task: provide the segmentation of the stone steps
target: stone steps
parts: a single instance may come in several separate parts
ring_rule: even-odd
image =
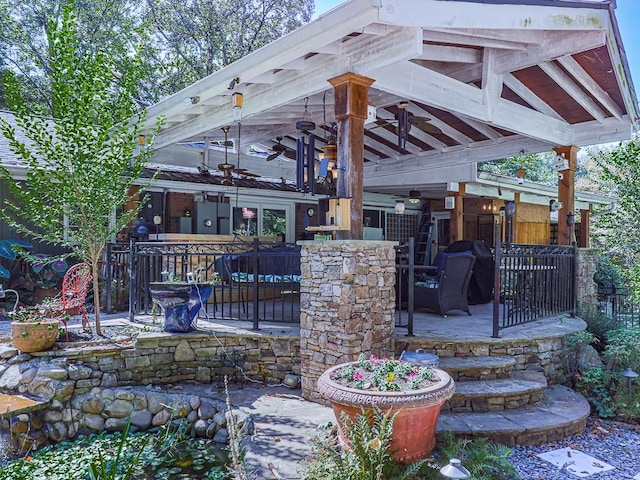
[[[510,356],[472,356],[468,357],[440,357],[438,368],[445,370],[456,382],[503,379],[510,378],[511,373],[515,370],[516,362],[514,358]]]
[[[441,437],[449,432],[458,437],[473,438],[488,438],[494,442],[510,446],[517,445],[536,445],[559,440],[583,431],[591,408],[584,398],[567,387],[556,385],[544,389],[543,399],[534,405],[495,412],[486,412],[456,413],[442,412],[438,418],[437,435]]]
[[[546,383],[535,381],[515,379],[499,379],[495,380],[488,380],[457,382],[455,395],[443,405],[442,411],[457,413],[484,412],[493,412],[520,408],[527,405],[532,405],[542,400]]]

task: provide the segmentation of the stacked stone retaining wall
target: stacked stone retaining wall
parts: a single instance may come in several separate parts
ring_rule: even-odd
[[[0,346],[0,391],[21,394],[42,400],[41,409],[11,417],[0,410],[0,417],[11,418],[11,428],[15,440],[21,445],[33,444],[39,446],[93,432],[122,430],[130,419],[134,430],[143,430],[163,425],[173,418],[185,418],[195,434],[226,443],[225,406],[220,388],[224,374],[237,382],[280,383],[288,373],[300,374],[299,338],[282,336],[236,335],[143,333],[132,344],[114,345],[87,345],[31,354],[19,354],[14,347]],[[198,394],[185,395],[165,390],[168,384],[201,384]],[[232,358],[238,365],[234,368]]]
[[[559,335],[554,337],[511,340],[502,339],[493,341],[466,341],[446,342],[421,338],[407,338],[408,350],[413,351],[421,349],[428,353],[435,354],[442,358],[461,357],[479,357],[502,356],[512,357],[515,361],[514,371],[533,371],[543,373],[548,383],[570,385],[570,379],[565,359],[567,351],[563,341],[564,335]]]

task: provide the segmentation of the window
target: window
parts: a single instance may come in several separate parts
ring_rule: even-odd
[[[283,241],[286,239],[286,211],[284,210],[266,208],[263,209],[262,224],[262,235],[269,236],[278,237]]]
[[[250,236],[256,236],[258,231],[258,227],[257,223],[258,217],[257,215],[258,209],[249,207],[235,207],[233,210],[233,214],[234,224],[233,233],[237,235]]]

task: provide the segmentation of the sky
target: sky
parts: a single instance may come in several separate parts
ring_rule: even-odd
[[[621,34],[623,44],[627,57],[632,79],[636,92],[640,92],[640,29],[637,24],[640,22],[640,0],[617,0],[616,16]],[[315,0],[316,10],[316,16],[327,11],[343,2],[343,0]],[[636,95],[640,97],[640,93]]]

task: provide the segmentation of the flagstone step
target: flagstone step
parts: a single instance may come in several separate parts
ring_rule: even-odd
[[[514,358],[510,356],[475,356],[471,357],[440,357],[438,368],[445,370],[456,382],[472,381],[477,380],[485,380],[504,379],[509,378],[516,366],[516,362]]]
[[[458,437],[475,438],[488,438],[494,442],[509,446],[517,445],[537,445],[562,439],[582,432],[586,425],[586,420],[590,412],[590,407],[585,398],[565,386],[553,385],[544,390],[543,399],[535,405],[496,412],[488,412],[456,413],[442,412],[438,419],[437,434],[441,436],[449,432]]]
[[[460,413],[500,411],[519,408],[537,403],[542,400],[544,390],[547,386],[546,382],[516,379],[481,380],[475,381],[457,382],[455,395],[443,405],[442,411]]]

